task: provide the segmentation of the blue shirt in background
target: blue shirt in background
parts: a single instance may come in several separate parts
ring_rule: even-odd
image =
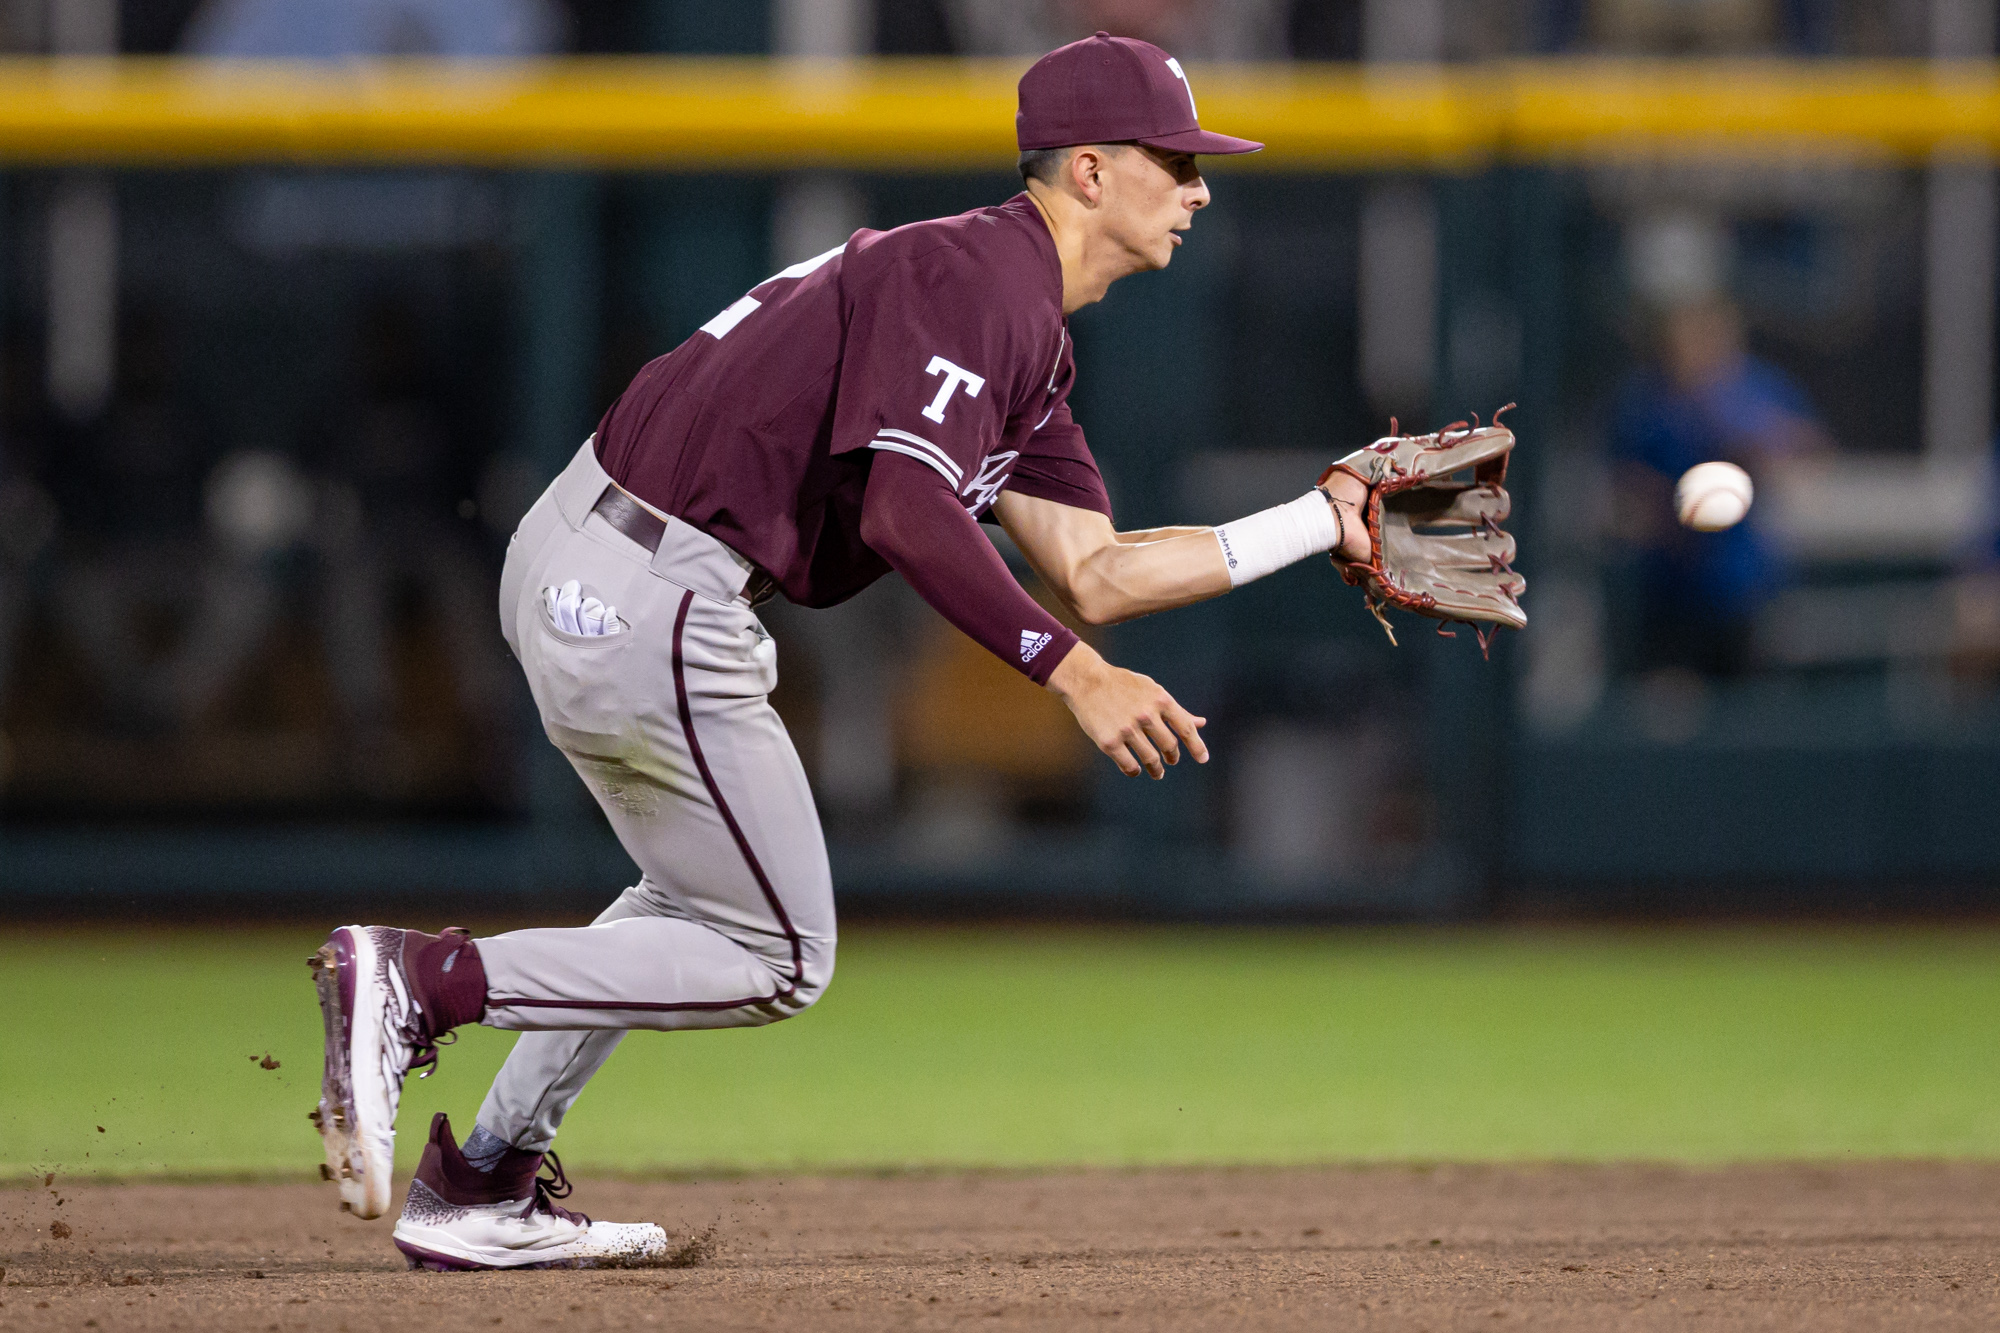
[[[1789,426],[1813,415],[1803,391],[1779,369],[1752,357],[1743,357],[1734,373],[1694,391],[1683,390],[1655,368],[1635,373],[1620,394],[1614,420],[1613,457],[1640,463],[1660,474],[1669,486],[1696,463],[1729,460],[1756,471],[1756,463],[1784,451]],[[1641,564],[1649,596],[1678,614],[1722,620],[1745,618],[1789,577],[1786,562],[1760,527],[1755,509],[1749,519],[1719,533],[1699,533],[1678,527],[1670,513],[1664,538],[1643,552]]]

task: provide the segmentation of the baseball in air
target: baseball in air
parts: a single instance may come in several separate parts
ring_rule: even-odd
[[[1752,479],[1741,467],[1725,461],[1712,461],[1695,465],[1680,478],[1675,492],[1676,510],[1681,524],[1695,531],[1712,532],[1725,530],[1740,522],[1748,512],[1753,498]]]

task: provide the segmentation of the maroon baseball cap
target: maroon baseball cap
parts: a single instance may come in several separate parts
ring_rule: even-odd
[[[1202,130],[1198,124],[1193,93],[1180,63],[1152,43],[1100,33],[1064,46],[1039,59],[1023,76],[1018,84],[1017,140],[1021,152],[1098,143],[1136,142],[1169,151],[1202,154],[1239,154],[1260,150],[1264,144]]]

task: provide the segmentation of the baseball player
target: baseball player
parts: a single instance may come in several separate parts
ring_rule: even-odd
[[[413,1266],[486,1269],[646,1261],[666,1249],[658,1225],[597,1222],[557,1204],[569,1191],[551,1146],[568,1109],[626,1031],[755,1026],[799,1014],[822,994],[834,970],[835,924],[827,853],[803,769],[769,698],[776,652],[754,609],[775,592],[808,607],[834,605],[894,569],[958,629],[1064,700],[1089,738],[1127,774],[1159,777],[1185,753],[1204,763],[1203,724],[1151,678],[1111,665],[1024,592],[977,525],[997,519],[1051,589],[1084,622],[1109,623],[1215,596],[1312,554],[1333,552],[1376,602],[1413,596],[1385,562],[1384,539],[1402,529],[1381,500],[1429,471],[1418,456],[1473,466],[1501,431],[1378,443],[1331,469],[1299,499],[1221,527],[1117,532],[1100,474],[1066,402],[1075,372],[1066,318],[1126,275],[1165,267],[1209,197],[1195,155],[1252,152],[1262,145],[1201,130],[1185,71],[1158,47],[1101,33],[1046,55],[1020,81],[1017,126],[1025,191],[1000,206],[853,238],[764,281],[638,375],[514,534],[500,586],[503,633],[526,674],[548,735],[590,788],[642,876],[587,928],[522,930],[483,939],[381,927],[341,927],[313,959],[326,1030],[326,1071],[316,1119],[345,1209],[372,1219],[390,1205],[394,1122],[404,1075],[433,1065],[446,1033],[473,1021],[522,1033],[461,1148],[439,1113],[393,1237]],[[1513,553],[1491,520],[1506,513],[1500,502],[1448,501],[1474,551],[1453,558],[1427,548],[1426,565],[1512,588],[1487,562]]]

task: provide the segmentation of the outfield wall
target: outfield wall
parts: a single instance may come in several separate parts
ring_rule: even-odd
[[[1972,504],[1949,531],[1920,503],[1842,558],[1841,536],[1935,477],[1948,495],[1979,489],[1992,416],[1990,340],[1983,372],[1970,446],[1938,425],[1938,308],[1969,283],[1992,336],[1992,221],[1966,264],[1940,259],[2000,133],[2000,67],[1974,64],[1549,60],[1442,67],[1237,66],[1195,69],[1204,120],[1272,146],[1215,171],[1217,205],[1168,274],[1136,280],[1078,320],[1078,412],[1129,522],[1215,521],[1292,494],[1327,456],[1375,433],[1391,410],[1420,425],[1518,400],[1516,488],[1534,628],[1493,653],[1412,633],[1393,650],[1327,569],[1297,570],[1214,604],[1105,631],[1102,644],[1214,715],[1218,764],[1157,785],[1120,782],[1077,745],[1059,708],[978,658],[892,589],[824,618],[773,611],[788,680],[780,699],[820,789],[844,894],[902,907],[999,904],[1176,914],[1469,914],[1523,900],[1780,905],[1982,902],[2000,880],[1992,649],[1976,616],[1991,506]],[[445,608],[477,605],[513,512],[560,466],[629,372],[780,264],[827,218],[882,227],[1006,197],[1013,67],[974,62],[607,58],[520,65],[283,65],[128,58],[0,61],[0,245],[11,544],[0,563],[8,663],[0,894],[22,906],[337,898],[346,888],[582,907],[630,874],[563,764],[537,736],[498,644],[453,638]],[[1643,341],[1627,256],[1639,228],[1677,209],[1698,211],[1726,236],[1754,347],[1804,383],[1847,466],[1876,468],[1852,512],[1812,501],[1833,539],[1804,532],[1790,625],[1838,622],[1813,651],[1767,645],[1742,677],[1664,681],[1635,645],[1629,561],[1611,505],[1608,410]],[[122,376],[102,416],[77,421],[43,399],[55,333],[51,273],[78,200],[112,201]],[[385,594],[389,694],[369,704],[326,602],[354,550],[415,552]],[[214,525],[242,457],[277,458],[312,518],[246,549]],[[354,440],[426,439],[425,506],[406,509]],[[206,606],[258,605],[251,646],[188,665]],[[116,608],[159,640],[137,655],[64,619],[76,605]],[[356,501],[372,537],[342,548],[329,515]],[[1384,379],[1379,341],[1395,331],[1421,364]],[[179,461],[153,474],[130,463],[163,428]]]

